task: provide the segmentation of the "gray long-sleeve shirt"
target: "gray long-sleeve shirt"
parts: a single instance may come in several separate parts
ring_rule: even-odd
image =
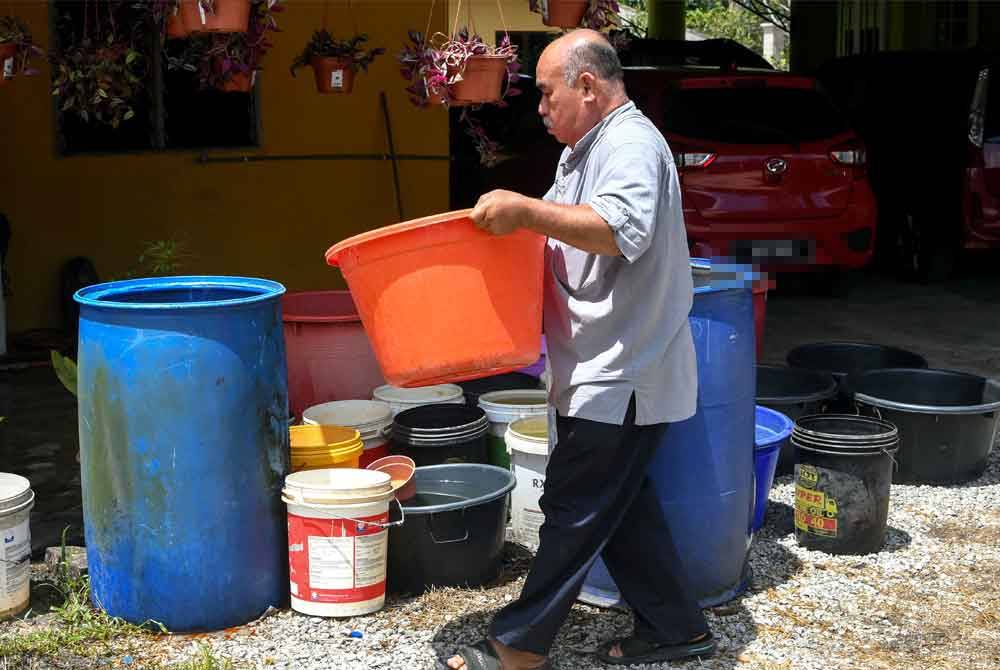
[[[612,228],[621,256],[595,255],[550,238],[546,252],[544,324],[548,353],[551,402],[560,415],[622,425],[632,393],[636,395],[636,424],[643,425],[680,421],[693,415],[696,407],[697,373],[694,346],[688,321],[693,289],[677,172],[665,138],[631,101],[611,112],[576,144],[563,150],[554,183],[544,198],[557,204],[589,204]]]

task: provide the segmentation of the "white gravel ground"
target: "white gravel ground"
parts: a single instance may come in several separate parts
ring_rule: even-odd
[[[772,492],[765,527],[756,539],[750,555],[755,577],[750,591],[740,599],[708,612],[711,627],[721,639],[721,653],[711,660],[637,667],[654,668],[682,667],[727,670],[734,668],[815,670],[896,668],[994,670],[1000,667],[1000,452],[994,450],[988,471],[975,482],[953,487],[896,486],[892,488],[888,540],[881,553],[864,557],[837,557],[800,548],[795,541],[792,516],[794,486],[790,477],[780,478]],[[508,544],[504,574],[497,585],[481,590],[440,590],[418,598],[390,601],[381,613],[351,620],[322,620],[283,610],[238,631],[198,638],[179,636],[158,642],[158,655],[177,660],[191,656],[198,644],[209,644],[218,656],[232,659],[238,667],[320,670],[371,668],[408,670],[434,668],[438,658],[483,635],[492,612],[518,594],[530,556],[522,549]],[[557,640],[553,654],[556,668],[586,670],[606,667],[589,654],[604,639],[628,633],[631,619],[624,613],[577,605]],[[347,636],[351,630],[364,632],[362,640]]]

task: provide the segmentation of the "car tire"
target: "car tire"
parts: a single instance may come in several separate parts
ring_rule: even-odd
[[[958,254],[958,244],[950,230],[940,230],[941,217],[934,215],[917,215],[908,213],[902,217],[897,233],[897,265],[902,279],[924,283],[936,283],[948,279],[954,271]]]

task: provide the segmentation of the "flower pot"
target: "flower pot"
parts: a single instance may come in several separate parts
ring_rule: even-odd
[[[548,14],[546,18],[543,14],[543,22],[546,26],[565,28],[574,28],[579,26],[585,15],[589,7],[589,0],[548,0]]]
[[[248,29],[250,9],[250,0],[214,0],[214,10],[210,12],[204,9],[199,0],[181,0],[180,8],[182,20],[187,31],[192,32],[246,33]]]
[[[0,44],[0,85],[6,83],[9,79],[13,79],[14,75],[14,61],[17,51],[16,45],[9,43]]]
[[[351,93],[355,74],[351,59],[343,57],[327,57],[313,56],[309,62],[313,69],[318,94]]]
[[[251,92],[254,82],[256,72],[251,75],[243,73],[237,73],[227,80],[221,85],[220,90],[227,93],[234,92],[247,93]]]
[[[166,26],[166,35],[168,39],[178,39],[187,37],[190,33],[185,24],[179,11],[176,11],[167,17]]]
[[[451,99],[458,104],[474,104],[495,102],[500,100],[504,81],[506,77],[507,56],[475,55],[468,58],[461,80],[451,85]]]

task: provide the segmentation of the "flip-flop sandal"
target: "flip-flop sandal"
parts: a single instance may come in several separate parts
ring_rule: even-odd
[[[713,656],[717,649],[717,642],[710,632],[705,638],[696,641],[676,644],[661,644],[639,638],[616,639],[606,643],[599,648],[596,655],[601,661],[608,664],[617,665],[649,664],[682,659],[692,657],[700,657],[705,658]],[[616,645],[620,645],[623,655],[619,657],[610,656],[610,651]]]
[[[460,656],[465,662],[466,670],[503,670],[498,656],[489,641],[484,639],[474,644],[461,647],[454,655]],[[551,664],[547,661],[539,670],[552,670]],[[440,662],[438,667],[448,669],[447,663]]]

